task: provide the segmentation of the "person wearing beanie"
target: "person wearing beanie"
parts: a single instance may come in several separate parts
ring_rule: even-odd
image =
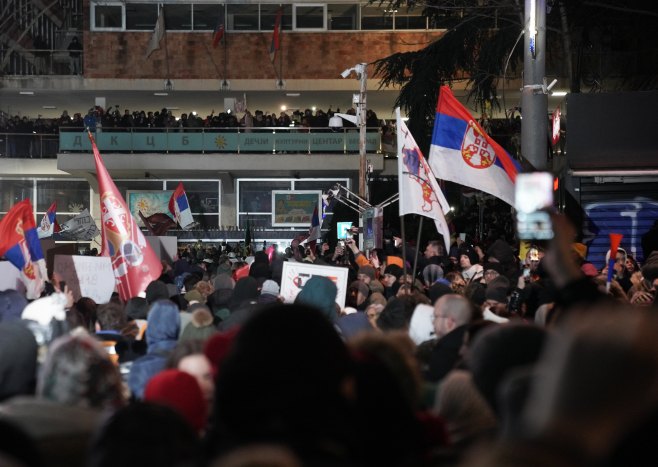
[[[197,433],[202,434],[206,428],[208,416],[208,408],[197,380],[191,375],[186,372],[176,369],[167,369],[156,374],[148,383],[144,392],[144,401],[160,404],[171,408],[178,412]]]
[[[365,265],[358,268],[357,279],[363,282],[368,286],[372,280],[373,282],[376,278],[376,273],[375,268],[369,265]]]
[[[366,306],[366,302],[370,292],[368,285],[362,281],[359,280],[351,282],[348,288],[346,303],[346,307],[351,307],[359,311],[364,311]]]
[[[501,276],[504,272],[503,268],[501,264],[496,262],[488,262],[483,265],[483,283],[488,284],[494,279]]]
[[[155,301],[163,299],[169,299],[169,292],[165,283],[159,280],[150,282],[145,291],[145,296],[146,300],[149,305],[153,304]]]
[[[295,299],[295,304],[306,305],[317,309],[328,319],[333,323],[338,317],[336,299],[338,290],[334,282],[326,277],[320,276],[312,276],[305,284]]]
[[[258,303],[262,304],[278,302],[279,300],[280,286],[274,281],[270,279],[264,281],[261,287],[261,292],[258,298]]]
[[[508,304],[507,289],[503,287],[488,286],[485,291],[485,301],[482,305],[483,319],[499,323],[510,321],[507,317],[507,306]]]
[[[179,338],[180,343],[187,340],[197,340],[204,341],[217,331],[213,323],[213,316],[208,307],[202,304],[195,304],[188,307],[188,312],[192,317],[183,330]]]
[[[477,282],[482,279],[483,273],[483,267],[479,263],[479,256],[473,247],[464,247],[460,249],[459,255],[460,253],[459,261],[463,278],[468,283],[473,282]]]

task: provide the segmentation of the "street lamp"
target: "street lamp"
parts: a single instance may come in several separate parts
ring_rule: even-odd
[[[368,194],[366,177],[367,173],[366,148],[366,124],[367,72],[367,63],[359,63],[353,67],[345,70],[341,73],[342,78],[347,78],[354,72],[360,81],[360,90],[358,95],[355,95],[354,102],[356,105],[356,123],[359,129],[359,154],[360,158],[359,171],[359,197],[368,201]]]

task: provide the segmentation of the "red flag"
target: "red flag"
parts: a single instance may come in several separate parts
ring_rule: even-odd
[[[221,4],[220,9],[220,13],[217,25],[213,33],[213,39],[212,44],[213,48],[216,48],[223,38],[225,33],[225,6]]]
[[[623,234],[615,233],[609,233],[610,243],[610,254],[608,262],[607,280],[606,287],[608,290],[614,274],[614,266],[616,262],[616,257],[617,253]]]
[[[271,62],[275,62],[274,61],[276,54],[280,49],[280,42],[281,24],[283,9],[279,8],[276,15],[271,44],[269,53]]]
[[[108,173],[93,137],[89,131],[89,136],[93,150],[99,187],[101,210],[102,256],[110,256],[120,298],[125,301],[142,293],[150,282],[158,279],[162,271],[162,265],[150,246],[146,241],[142,233],[127,207],[125,201]]]

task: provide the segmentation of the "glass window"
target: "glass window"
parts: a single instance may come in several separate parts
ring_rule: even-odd
[[[126,30],[153,30],[157,21],[158,11],[157,4],[148,4],[126,3]]]
[[[219,215],[207,214],[194,214],[193,217],[194,221],[198,223],[198,227],[194,227],[197,229],[219,229]]]
[[[193,29],[197,31],[208,30],[213,32],[218,23],[221,10],[225,8],[225,5],[209,4],[193,4]]]
[[[395,30],[416,29],[426,29],[426,18],[420,15],[420,13],[416,14],[407,14],[395,13]]]
[[[32,180],[20,180],[2,179],[0,182],[0,212],[5,213],[15,204],[25,199],[33,200],[33,190],[34,184]]]
[[[176,30],[181,30],[188,31],[192,29],[191,6],[190,4],[177,5],[175,4],[164,4],[165,22],[165,27],[167,31]]]
[[[343,186],[349,189],[349,183],[348,179],[337,179],[333,180],[296,180],[294,183],[294,190],[319,190],[323,192],[323,193],[338,183]]]
[[[260,11],[260,27],[262,31],[272,31],[274,27],[276,16],[280,7],[274,4],[262,4]],[[292,5],[284,5],[281,21],[281,26],[282,30],[292,30]]]
[[[124,199],[127,200],[126,190],[137,191],[144,191],[163,190],[163,180],[115,180],[116,185]]]
[[[294,5],[293,26],[294,29],[301,29],[306,30],[308,29],[323,30],[327,29],[326,20],[326,13],[327,9],[326,4],[305,4],[303,5],[298,4]]]
[[[228,5],[227,10],[227,30],[248,30],[255,31],[259,30],[259,5],[249,5],[244,4],[240,5]]]
[[[327,7],[327,28],[330,30],[358,30],[357,5],[337,4],[329,4]]]
[[[53,202],[57,201],[57,213],[75,213],[80,212],[85,209],[90,209],[90,187],[88,182],[83,180],[78,181],[74,180],[37,180],[37,195],[36,212],[43,213],[50,207]]]
[[[291,189],[291,182],[287,180],[276,181],[274,180],[260,180],[258,181],[239,181],[238,190],[239,188],[239,200],[238,211],[245,213],[264,213],[271,214],[271,199],[273,190],[287,190]]]
[[[122,4],[100,4],[92,3],[92,9],[91,9],[93,20],[93,25],[94,29],[111,30],[120,30],[125,27],[124,20],[124,10]]]
[[[251,214],[241,214],[238,219],[238,225],[240,229],[246,229],[248,220],[249,224],[252,231],[252,239],[258,242],[258,229],[268,229],[272,228],[271,223],[272,214],[262,215],[255,215]]]
[[[215,215],[219,213],[220,201],[220,185],[218,181],[188,181],[183,182],[188,201],[193,214],[211,214]],[[168,190],[175,190],[179,182],[169,180],[166,185]],[[213,225],[217,226],[218,221]]]
[[[389,30],[393,28],[393,12],[388,12],[383,8],[372,6],[362,6],[361,11],[361,29],[366,30]]]

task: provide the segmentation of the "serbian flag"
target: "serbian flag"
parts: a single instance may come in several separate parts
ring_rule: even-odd
[[[436,176],[440,179],[454,182],[486,192],[514,206],[514,187],[516,176],[520,169],[518,163],[497,143],[486,133],[454,96],[448,86],[441,86],[429,156],[429,164]]]
[[[110,256],[117,287],[121,300],[126,301],[144,292],[148,284],[160,277],[162,270],[162,265],[142,233],[127,207],[124,199],[107,171],[92,134],[88,132],[94,155],[100,195],[102,246],[101,256]]]
[[[276,54],[280,49],[280,44],[281,24],[283,9],[279,8],[276,15],[271,44],[269,53],[271,62],[274,62]]]
[[[431,218],[434,220],[438,233],[442,235],[447,252],[450,248],[450,232],[444,214],[450,211],[450,207],[438,184],[437,180],[405,123],[400,118],[400,109],[396,107],[398,156],[399,210],[400,216],[407,214],[416,214]]]
[[[21,279],[26,287],[26,298],[31,299],[39,298],[42,291],[47,274],[43,252],[39,240],[31,203],[28,198],[13,206],[0,222],[0,256],[4,257],[21,271]]]
[[[42,219],[40,224],[38,228],[38,238],[44,238],[51,237],[55,233],[60,232],[61,228],[56,219],[56,200],[50,206]]]
[[[173,193],[169,201],[169,210],[178,224],[179,224],[182,229],[185,229],[194,223],[194,221],[185,191],[182,182],[179,183],[176,189]]]
[[[315,252],[315,249],[317,241],[320,238],[321,234],[320,224],[319,219],[318,208],[319,207],[315,206],[312,216],[311,221],[311,226],[309,230],[309,236],[306,240],[309,247]]]
[[[217,25],[213,33],[213,39],[212,44],[213,48],[216,48],[223,38],[225,33],[225,6],[221,4],[220,9],[220,13]]]

